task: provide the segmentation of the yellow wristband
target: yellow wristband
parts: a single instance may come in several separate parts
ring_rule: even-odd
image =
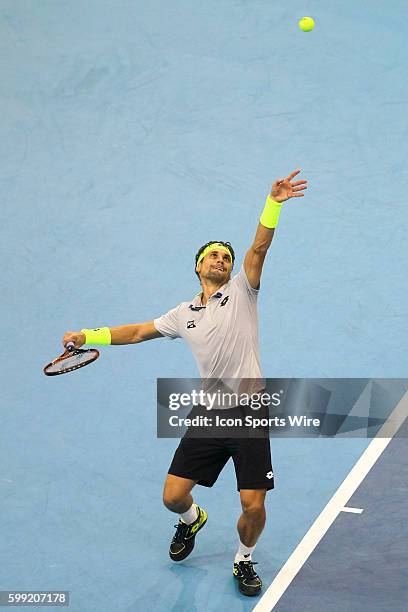
[[[260,218],[260,222],[264,227],[272,229],[277,226],[282,204],[281,202],[278,202],[272,199],[269,194],[266,199],[265,205],[264,209]]]
[[[111,333],[109,327],[102,327],[104,328],[86,329],[82,329],[81,332],[85,334],[85,344],[100,345],[111,345]]]

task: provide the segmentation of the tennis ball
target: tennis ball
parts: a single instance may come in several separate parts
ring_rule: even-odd
[[[299,27],[302,31],[307,32],[312,31],[314,27],[314,22],[313,18],[309,17],[303,17],[299,22]]]

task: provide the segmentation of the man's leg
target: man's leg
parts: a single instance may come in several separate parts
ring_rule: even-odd
[[[193,503],[193,499],[191,495],[191,491],[195,485],[197,481],[168,474],[165,482],[163,496],[163,502],[166,508],[173,512],[180,514],[188,511],[191,507]]]
[[[262,587],[262,582],[253,567],[252,556],[256,543],[265,525],[266,515],[264,503],[266,494],[266,489],[240,489],[241,506],[243,511],[238,521],[237,527],[240,540],[239,548],[236,555],[234,562],[233,574],[239,583],[239,589],[243,594],[251,596],[258,595]]]
[[[211,487],[216,481],[229,456],[221,443],[214,438],[196,438],[184,436],[181,440],[171,463],[165,485],[163,498],[165,506],[170,510],[180,514],[180,518],[175,535],[170,546],[170,557],[175,561],[180,561],[186,558],[194,548],[195,537],[198,532],[205,524],[207,520],[207,515],[205,511],[192,501],[191,491],[195,484]]]
[[[207,515],[205,511],[192,501],[191,490],[198,481],[168,474],[164,487],[163,498],[164,505],[171,511],[179,514],[180,518],[178,523],[176,532],[171,543],[169,552],[170,556],[173,561],[179,561],[183,560],[190,554],[194,547],[196,534],[205,524],[207,520]]]
[[[266,519],[266,513],[264,504],[266,493],[266,489],[253,490],[247,489],[240,490],[240,494],[241,505],[243,511],[238,521],[237,527],[241,543],[250,548],[254,547],[264,527]]]

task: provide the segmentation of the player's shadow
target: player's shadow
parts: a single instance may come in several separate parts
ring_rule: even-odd
[[[175,579],[182,585],[180,592],[177,599],[169,610],[169,612],[179,612],[183,610],[187,610],[190,612],[198,612],[198,608],[194,603],[196,591],[200,584],[207,578],[209,571],[198,566],[200,562],[200,558],[194,557],[196,558],[189,563],[185,562],[182,564],[171,566],[170,571],[175,575]],[[207,563],[202,558],[201,563]],[[197,565],[195,562],[197,559]]]
[[[169,610],[171,612],[179,612],[182,610],[187,610],[191,612],[203,611],[203,598],[210,588],[211,581],[207,578],[214,571],[214,567],[225,568],[231,563],[231,556],[226,552],[224,553],[194,554],[194,556],[184,562],[177,565],[175,564],[170,567],[170,571],[175,575],[175,579],[182,583],[182,588],[176,601]],[[196,597],[196,592],[200,603],[198,608],[194,603]],[[226,580],[223,587],[228,590],[231,586]],[[203,592],[199,592],[200,584]]]
[[[202,581],[206,580],[209,572],[199,567],[179,564],[179,566],[170,568],[171,573],[175,575],[172,579],[173,585],[172,589],[176,587],[179,591],[176,601],[172,603],[164,600],[163,594],[156,598],[155,607],[151,609],[169,612],[202,612],[203,606],[197,607],[194,602],[196,598],[196,593]],[[126,608],[126,612],[139,612],[143,609],[146,609],[146,602],[143,597],[143,603],[135,600],[132,605]]]

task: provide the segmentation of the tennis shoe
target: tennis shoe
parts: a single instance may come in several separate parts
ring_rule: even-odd
[[[193,550],[195,543],[195,537],[198,532],[205,524],[207,520],[207,513],[195,503],[198,515],[196,520],[191,524],[189,525],[185,523],[180,519],[177,525],[175,525],[176,531],[171,543],[169,553],[171,559],[176,562],[184,560]]]
[[[244,561],[235,562],[233,568],[233,574],[238,582],[240,592],[245,595],[250,596],[255,596],[259,594],[262,588],[262,581],[255,571],[253,567],[256,563],[250,560]]]

